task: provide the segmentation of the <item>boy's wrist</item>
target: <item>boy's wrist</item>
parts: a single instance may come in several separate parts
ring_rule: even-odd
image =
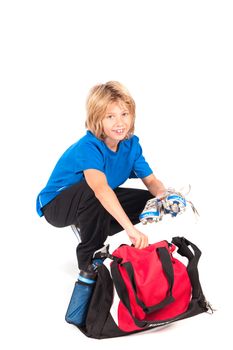
[[[123,227],[127,234],[129,234],[129,232],[130,232],[134,229],[135,229],[134,225],[131,223],[127,224],[127,225]]]
[[[159,190],[156,194],[156,198],[158,199],[162,199],[166,194],[167,190],[166,189],[163,189]]]

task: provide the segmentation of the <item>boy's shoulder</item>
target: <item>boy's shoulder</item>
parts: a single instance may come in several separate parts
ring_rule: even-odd
[[[132,136],[128,139],[125,141],[128,142],[130,144],[132,145],[130,146],[134,145],[134,146],[138,144],[139,142],[139,137],[135,135]]]
[[[71,147],[74,146],[72,147],[77,147],[78,145],[78,147],[88,144],[94,144],[99,145],[103,142],[96,137],[89,131],[87,131],[85,135],[75,142]]]
[[[94,149],[100,149],[101,147],[101,141],[88,131],[87,132],[87,133],[75,142],[69,146],[63,154],[62,157],[67,156],[72,156],[80,152],[86,152],[90,151]]]
[[[103,145],[103,141],[102,141],[89,131],[87,131],[85,135],[82,137],[75,143],[70,147],[73,148],[73,152],[77,153],[82,152],[87,153],[91,153],[95,152],[99,153],[99,152],[103,153],[104,149]]]
[[[133,135],[132,139],[133,139],[134,142],[139,142],[139,137],[137,135]]]

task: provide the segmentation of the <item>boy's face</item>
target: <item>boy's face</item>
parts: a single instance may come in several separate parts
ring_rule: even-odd
[[[126,106],[122,103],[118,102],[113,102],[108,105],[105,115],[104,119],[102,121],[103,130],[105,135],[106,135],[105,142],[108,145],[112,145],[116,144],[117,145],[119,141],[123,140],[127,135],[131,127],[132,120],[132,116],[130,115],[129,111]]]

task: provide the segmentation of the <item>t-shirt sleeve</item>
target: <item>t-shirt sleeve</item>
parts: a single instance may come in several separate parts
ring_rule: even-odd
[[[98,146],[95,143],[89,142],[79,146],[77,150],[78,168],[82,170],[83,171],[89,169],[95,169],[104,172],[104,157],[101,151]]]
[[[136,155],[132,171],[131,170],[130,178],[143,178],[153,173],[153,172],[149,165],[146,161],[143,155],[142,149],[139,143],[137,143],[137,148]]]

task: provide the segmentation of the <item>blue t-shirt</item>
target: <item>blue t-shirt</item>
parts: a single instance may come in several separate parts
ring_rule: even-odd
[[[42,208],[59,194],[63,190],[74,184],[84,180],[84,170],[91,169],[96,169],[104,173],[107,179],[108,185],[113,189],[121,185],[129,178],[142,178],[150,175],[152,171],[142,154],[142,149],[139,143],[139,138],[135,135],[131,138],[120,142],[117,152],[115,152],[108,148],[104,142],[96,137],[89,131],[87,131],[86,135],[77,142],[68,148],[58,161],[50,177],[46,186],[39,194],[37,198],[37,211],[39,216],[43,216]]]

